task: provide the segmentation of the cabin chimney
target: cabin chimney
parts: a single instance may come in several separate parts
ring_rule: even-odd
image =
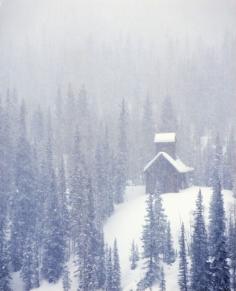
[[[160,152],[164,152],[168,154],[173,158],[176,159],[176,133],[170,132],[166,133],[159,133],[155,134],[154,141],[154,142],[156,146],[156,154],[158,154]]]

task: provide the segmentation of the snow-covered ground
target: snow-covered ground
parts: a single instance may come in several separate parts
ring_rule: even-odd
[[[133,238],[138,245],[141,252],[141,243],[140,239],[144,222],[145,210],[146,206],[145,201],[147,197],[143,186],[129,186],[126,191],[125,202],[116,207],[115,212],[107,222],[104,228],[106,242],[112,246],[115,238],[117,239],[119,251],[122,276],[122,290],[127,291],[136,290],[136,285],[143,276],[142,262],[139,262],[138,269],[131,271],[129,259],[131,245]],[[187,231],[187,235],[189,235],[196,200],[199,187],[193,187],[178,193],[173,193],[163,194],[163,202],[166,214],[171,224],[172,233],[174,241],[175,247],[178,248],[178,239],[181,223],[184,223]],[[178,262],[170,266],[165,266],[166,285],[168,291],[178,291],[177,277],[178,271]],[[56,284],[49,284],[46,282],[42,282],[40,288],[34,290],[39,291],[63,291],[61,280]],[[201,188],[203,195],[203,200],[205,207],[205,217],[208,218],[208,211],[212,192],[210,188]],[[23,291],[23,286],[18,273],[13,275],[12,286],[14,291]],[[234,201],[231,191],[224,191],[225,210],[228,210],[232,205]],[[72,286],[71,291],[77,291],[77,278],[74,277],[75,269],[72,259],[70,265],[70,270],[72,281]],[[152,291],[160,290],[157,285]]]
[[[141,239],[142,227],[144,223],[145,209],[146,208],[145,201],[147,197],[143,186],[131,186],[127,188],[127,192],[125,198],[125,202],[117,207],[115,212],[106,224],[104,229],[106,242],[112,246],[114,239],[117,239],[120,257],[122,276],[122,286],[124,291],[136,290],[136,285],[143,276],[143,272],[141,262],[136,270],[131,270],[129,259],[131,246],[133,238],[138,245],[141,251]],[[195,203],[199,189],[199,187],[191,187],[179,193],[173,193],[163,194],[163,203],[166,214],[171,224],[172,233],[174,241],[175,247],[178,247],[178,238],[182,221],[185,225],[187,235],[190,235],[190,229],[193,216],[193,212],[195,208]],[[167,291],[178,291],[178,280],[177,276],[178,272],[178,261],[174,265],[165,267]],[[207,221],[210,201],[212,193],[211,188],[201,188],[203,196],[203,200],[205,208],[205,216]],[[228,210],[232,205],[234,201],[231,191],[224,191],[225,210]],[[153,290],[160,290],[156,286]]]

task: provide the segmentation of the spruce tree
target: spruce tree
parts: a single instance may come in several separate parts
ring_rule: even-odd
[[[236,289],[236,242],[236,221],[235,210],[233,211],[235,212],[230,215],[229,228],[229,232],[228,237],[229,237],[228,241],[229,251],[230,260],[231,274],[231,287],[233,291],[235,291]]]
[[[141,133],[143,147],[141,148],[142,152],[142,156],[141,163],[142,161],[142,166],[144,165],[152,158],[154,153],[153,140],[154,127],[153,112],[152,107],[153,107],[152,103],[150,100],[149,96],[147,96],[143,107],[142,126],[142,135]]]
[[[160,277],[159,263],[157,253],[158,255],[157,248],[156,236],[155,221],[153,195],[149,193],[146,204],[147,205],[146,210],[145,223],[143,227],[142,239],[143,247],[143,254],[142,256],[145,261],[145,265],[144,267],[145,271],[145,275],[143,279],[139,282],[139,287],[142,288],[150,288]]]
[[[179,275],[178,273],[179,281],[179,285],[180,291],[187,291],[189,290],[188,285],[188,267],[186,247],[186,242],[184,225],[183,223],[181,226],[181,233],[179,243],[180,250],[179,251]]]
[[[169,223],[168,221],[167,225],[166,236],[164,242],[165,242],[164,251],[164,255],[163,259],[165,263],[170,264],[174,263],[175,261],[175,251],[173,247],[173,241],[171,233],[170,221]]]
[[[163,258],[165,254],[166,238],[166,234],[167,222],[166,217],[163,206],[162,199],[159,188],[157,184],[155,195],[154,208],[154,220],[155,226],[154,224],[155,238],[156,251],[155,258],[158,262],[160,259],[162,255]]]
[[[115,199],[115,203],[119,203],[123,202],[126,184],[128,176],[128,138],[127,134],[128,120],[128,115],[125,101],[123,98],[119,120],[119,126],[118,131],[119,129],[118,143],[116,161],[116,178]]]
[[[21,269],[23,261],[24,245],[25,240],[30,235],[30,227],[32,226],[34,219],[34,215],[32,205],[34,202],[33,195],[35,190],[34,187],[34,181],[32,159],[32,149],[29,143],[27,138],[26,127],[26,120],[25,122],[26,115],[25,106],[22,102],[20,119],[19,126],[19,137],[17,141],[17,145],[15,165],[15,178],[16,192],[13,198],[13,205],[12,222],[11,237],[10,248],[13,271],[18,271]]]
[[[112,277],[112,287],[111,291],[120,291],[121,289],[121,272],[120,267],[119,256],[117,244],[117,240],[115,238],[113,249],[113,260]]]
[[[162,266],[160,276],[160,291],[166,291],[166,285],[165,276],[164,269]]]
[[[211,274],[212,278],[213,290],[215,291],[226,290],[224,291],[230,290],[230,277],[229,268],[227,260],[229,258],[229,254],[227,253],[227,249],[225,233],[225,216],[223,198],[221,189],[221,185],[217,169],[215,169],[213,179],[213,192],[212,199],[210,207],[210,212],[209,235],[209,239],[211,262]]]
[[[45,207],[46,207],[45,212],[45,227],[43,243],[42,266],[42,275],[49,283],[53,283],[57,282],[62,275],[65,258],[65,238],[63,235],[63,228],[62,217],[60,212],[60,208],[56,178],[53,163],[52,143],[50,137],[48,137],[47,148],[47,161],[46,159],[47,167],[48,182],[47,189],[48,189]],[[51,133],[50,119],[48,132]],[[51,134],[47,135],[51,137]]]
[[[99,286],[99,272],[104,270],[99,270],[99,267],[101,267],[100,260],[100,256],[102,256],[101,249],[101,245],[100,235],[96,227],[95,217],[94,200],[93,193],[92,184],[90,179],[88,179],[86,190],[86,195],[87,199],[86,200],[85,209],[86,215],[84,223],[82,227],[82,233],[84,245],[83,249],[78,254],[78,260],[79,264],[78,266],[80,274],[79,282],[80,282],[79,286],[80,290],[96,290]]]
[[[209,261],[207,235],[205,224],[204,220],[203,205],[201,190],[199,190],[198,197],[196,203],[196,208],[195,212],[194,221],[192,241],[191,252],[192,256],[191,260],[192,264],[191,269],[191,286],[192,290],[201,291],[205,291],[209,290],[210,286]]]
[[[132,242],[131,249],[130,260],[130,264],[131,270],[132,270],[136,269],[137,265],[138,257],[136,246],[134,240]]]
[[[107,130],[101,140],[100,137],[96,149],[95,160],[95,177],[96,177],[94,182],[96,190],[97,195],[96,200],[97,214],[99,223],[102,224],[105,219],[111,215],[114,209],[114,201],[112,185],[113,180],[112,175],[112,170],[111,155],[107,132]]]
[[[0,173],[1,171],[0,180],[0,290],[10,291],[10,282],[11,276],[10,278],[9,261],[9,252],[7,238],[7,228],[8,206],[8,202],[10,199],[11,194],[10,189],[9,171],[11,168],[11,164],[8,158],[8,152],[10,151],[12,155],[13,153],[10,149],[10,145],[9,134],[6,117],[4,110],[0,104]]]
[[[71,284],[70,273],[66,264],[65,263],[63,270],[63,275],[62,279],[63,287],[63,291],[69,291],[71,288]]]
[[[110,248],[108,248],[106,254],[106,277],[105,290],[108,291],[112,290],[113,278],[112,279],[113,272],[112,255],[112,249]]]
[[[61,215],[62,230],[66,247],[66,251],[65,249],[66,255],[66,259],[70,258],[69,257],[70,231],[70,220],[69,205],[68,192],[67,194],[66,184],[65,169],[63,156],[60,161],[57,178],[57,186],[58,198],[60,217]]]

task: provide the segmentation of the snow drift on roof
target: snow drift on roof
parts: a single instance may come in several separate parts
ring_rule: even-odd
[[[176,133],[172,132],[168,132],[170,133],[159,133],[155,134],[154,141],[156,143],[167,143],[171,142],[172,143],[176,141]]]
[[[145,166],[144,171],[144,172],[148,170],[161,156],[165,158],[179,173],[186,173],[194,170],[194,169],[185,165],[179,158],[175,160],[168,154],[164,152],[160,152]]]

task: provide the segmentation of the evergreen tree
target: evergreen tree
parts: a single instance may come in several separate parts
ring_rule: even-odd
[[[131,270],[132,270],[136,269],[137,265],[137,261],[139,260],[139,256],[138,252],[137,245],[135,245],[134,239],[132,242],[131,251],[130,260],[131,266]]]
[[[52,149],[51,138],[49,137],[47,147],[47,167],[48,183],[47,187],[48,189],[46,201],[45,210],[46,217],[45,218],[45,228],[43,245],[42,264],[42,275],[49,283],[53,283],[57,282],[62,275],[65,258],[65,239],[63,235],[63,226],[62,219],[60,211],[60,206],[58,196],[58,192],[55,173],[53,166],[53,156]],[[51,132],[50,120],[49,122],[49,128],[48,132]],[[51,136],[51,134],[47,135]]]
[[[11,167],[8,157],[7,153],[10,149],[9,148],[9,132],[7,129],[8,127],[6,123],[7,122],[5,112],[0,104],[0,173],[1,171],[0,180],[0,290],[11,291],[9,283],[11,278],[9,268],[9,254],[7,238],[7,230],[8,202],[10,197],[9,176],[9,170]]]
[[[87,169],[81,147],[81,140],[79,132],[77,128],[74,138],[74,142],[73,149],[70,159],[70,168],[69,172],[70,176],[70,194],[71,216],[71,229],[72,239],[76,245],[78,251],[82,250],[84,245],[82,241],[83,235],[82,233],[83,229],[83,224],[85,221],[85,207],[86,201],[85,197],[87,182]]]
[[[233,189],[233,176],[232,178],[233,168],[231,159],[233,155],[230,153],[231,149],[230,150],[230,146],[229,142],[226,146],[226,151],[224,155],[223,156],[223,177],[223,181],[222,185],[224,189],[231,190]]]
[[[106,260],[105,256],[106,256],[105,252],[104,239],[104,235],[102,231],[100,230],[98,234],[98,239],[99,243],[98,244],[98,248],[97,252],[98,254],[96,262],[97,268],[97,276],[98,288],[104,288],[106,279]]]
[[[208,255],[208,249],[207,234],[204,219],[203,206],[201,190],[199,190],[198,197],[196,203],[196,208],[195,212],[193,232],[192,243],[192,248],[191,255],[192,253],[191,280],[191,286],[192,290],[201,291],[206,291],[210,289],[210,273]]]
[[[115,239],[114,243],[113,252],[113,260],[112,277],[112,287],[111,291],[120,291],[121,289],[121,275],[120,266],[118,250],[117,244],[117,240]]]
[[[173,247],[173,242],[171,232],[170,222],[168,222],[167,225],[166,236],[164,242],[165,242],[164,251],[164,255],[163,259],[167,264],[171,264],[174,263],[175,259],[175,251]]]
[[[152,108],[152,104],[150,100],[149,96],[147,96],[143,107],[142,127],[142,132],[141,134],[143,142],[142,141],[143,146],[142,151],[142,167],[152,158],[154,153],[153,140],[154,128],[154,124]]]
[[[231,270],[231,286],[233,291],[235,291],[236,289],[236,242],[236,222],[235,211],[234,209],[234,213],[230,215],[229,228],[229,238],[228,242],[229,248],[230,264]]]
[[[140,258],[138,245],[136,243],[135,248],[136,261],[139,261]]]
[[[212,199],[210,207],[210,214],[209,233],[210,231],[209,240],[211,260],[211,272],[213,287],[213,291],[224,290],[230,290],[230,278],[229,267],[227,261],[229,256],[227,252],[226,240],[225,233],[225,215],[220,181],[217,170],[215,170],[213,178],[213,192]]]
[[[112,290],[113,280],[112,276],[113,272],[112,257],[112,250],[110,247],[108,250],[107,248],[106,261],[106,279],[105,290],[108,291]]]
[[[188,269],[187,264],[188,266],[187,257],[186,246],[185,231],[184,226],[182,223],[181,229],[181,233],[179,243],[180,248],[179,253],[179,283],[180,291],[187,291],[189,290],[188,285]]]
[[[128,147],[127,132],[128,120],[126,104],[124,99],[123,98],[121,109],[119,120],[119,128],[118,145],[116,161],[116,178],[115,199],[115,203],[119,203],[123,202],[123,198],[125,191],[126,184],[128,176]]]
[[[62,278],[63,286],[63,291],[69,291],[71,288],[71,284],[70,273],[67,266],[68,265],[64,265],[63,272],[63,280]]]
[[[113,191],[111,183],[112,183],[112,170],[111,166],[112,164],[110,160],[111,158],[110,147],[108,141],[108,136],[107,131],[101,141],[100,138],[96,149],[95,164],[95,174],[96,180],[94,181],[97,195],[97,204],[96,202],[97,210],[98,222],[101,224],[105,219],[111,215],[114,209],[113,198]]]
[[[155,226],[154,224],[155,238],[156,251],[155,258],[158,262],[160,258],[160,257],[165,255],[166,237],[166,232],[167,224],[166,217],[163,206],[162,199],[159,188],[157,185],[156,189],[154,205],[154,220]]]
[[[222,183],[223,179],[223,150],[220,139],[218,133],[215,139],[214,148],[213,161],[211,161],[210,178],[210,184],[213,188],[214,187],[215,179],[215,175],[217,174],[221,183]]]
[[[26,116],[24,102],[21,107],[21,113],[19,127],[19,137],[17,143],[17,148],[15,164],[15,174],[16,192],[13,199],[12,227],[11,234],[11,243],[10,247],[11,255],[11,259],[13,271],[19,271],[22,266],[23,255],[24,249],[24,243],[26,239],[30,233],[30,226],[32,225],[32,221],[34,221],[34,216],[32,206],[33,201],[32,196],[34,193],[34,182],[32,160],[32,150],[29,143],[27,139],[26,131],[25,114]]]
[[[160,291],[166,291],[166,285],[165,276],[164,269],[162,266],[160,276]]]
[[[69,207],[69,203],[67,191],[66,186],[66,180],[65,175],[64,160],[62,156],[59,166],[57,181],[58,199],[59,207],[59,211],[61,218],[62,227],[62,231],[66,245],[66,250],[65,250],[67,258],[69,257],[69,250],[70,230],[70,220]]]
[[[160,275],[159,265],[157,253],[156,231],[155,226],[155,222],[154,205],[153,198],[152,194],[149,194],[147,200],[146,204],[147,204],[146,210],[145,223],[143,227],[142,239],[143,245],[143,258],[145,261],[145,276],[139,283],[139,287],[142,288],[149,288],[159,279]]]
[[[84,245],[84,250],[79,252],[80,256],[78,256],[79,262],[79,270],[80,274],[79,283],[80,281],[79,288],[81,290],[86,290],[90,291],[97,289],[99,286],[99,272],[104,270],[99,270],[99,267],[101,267],[101,264],[97,264],[100,262],[100,256],[102,256],[101,249],[101,240],[99,240],[99,233],[96,228],[95,217],[94,202],[92,186],[90,179],[89,178],[87,186],[87,199],[85,207],[86,215],[85,222],[82,227],[82,233]]]

